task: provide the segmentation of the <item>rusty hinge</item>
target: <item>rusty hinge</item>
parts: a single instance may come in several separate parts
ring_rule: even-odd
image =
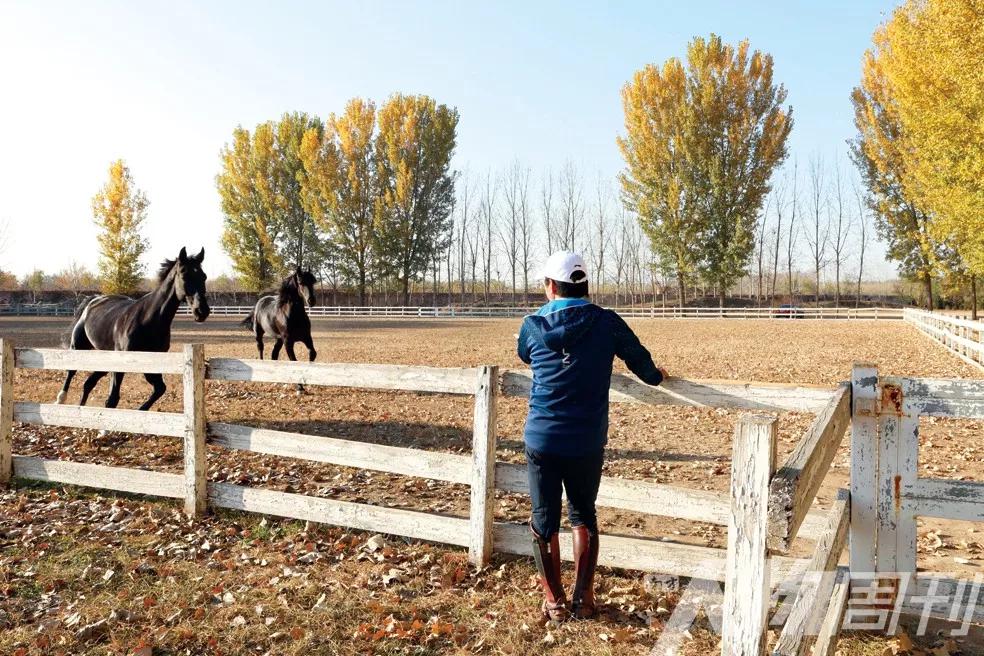
[[[879,386],[880,395],[874,399],[854,398],[854,414],[860,416],[875,416],[888,413],[900,416],[903,414],[902,405],[903,398],[901,386],[893,384],[883,384]]]

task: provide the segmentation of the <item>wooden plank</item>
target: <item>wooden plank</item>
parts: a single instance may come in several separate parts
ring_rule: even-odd
[[[183,356],[179,353],[140,352],[136,351],[80,350],[39,348],[17,348],[15,352],[16,367],[24,369],[40,369],[101,371],[133,373],[181,374],[183,369]]]
[[[476,370],[472,368],[441,368],[413,366],[371,364],[342,364],[220,358],[211,358],[208,362],[206,378],[217,380],[297,384],[460,394],[473,395]]]
[[[372,470],[462,484],[470,484],[470,457],[462,455],[427,451],[418,449],[363,443],[341,439],[250,427],[241,425],[212,422],[208,424],[209,442],[214,445],[253,452],[334,464],[341,466]]]
[[[472,564],[482,568],[490,562],[493,548],[493,535],[495,479],[495,468],[498,370],[497,366],[485,366],[480,369],[475,393],[470,501],[470,526],[469,559]]]
[[[731,493],[731,518],[729,522],[725,588],[722,616],[722,656],[757,656],[765,651],[767,616],[770,604],[770,576],[767,544],[769,515],[768,510],[769,483],[774,471],[777,436],[777,419],[770,415],[745,415],[736,423],[732,460]]]
[[[45,459],[14,455],[13,460],[15,477],[24,479],[81,486],[132,493],[181,499],[184,495],[183,479],[181,475],[129,468],[104,466],[102,465]]]
[[[205,513],[207,505],[206,475],[207,471],[206,454],[206,420],[204,376],[205,369],[204,346],[200,344],[186,344],[183,352],[185,360],[183,375],[183,414],[185,422],[183,456],[184,454],[185,513],[191,516],[200,516]]]
[[[984,419],[984,380],[944,379],[911,378],[903,377],[885,376],[881,379],[886,383],[900,386],[907,404],[911,405],[914,411],[921,415],[975,419]]]
[[[899,424],[899,449],[896,469],[897,473],[892,488],[896,527],[896,552],[895,571],[913,576],[917,570],[917,532],[916,517],[911,506],[903,502],[901,489],[916,483],[918,478],[919,432],[919,414],[903,396],[903,412]]]
[[[984,522],[984,483],[965,481],[921,478],[902,485],[902,498],[914,515],[964,521]]]
[[[652,405],[684,405],[702,407],[721,407],[753,410],[815,412],[824,408],[835,390],[828,387],[730,381],[669,379],[657,387],[646,385],[633,376],[622,374],[612,375],[610,398],[611,402],[642,403]],[[507,370],[502,375],[502,390],[505,395],[525,397],[529,395],[532,374],[527,370]]]
[[[851,579],[850,568],[845,566],[837,569],[836,575],[825,614],[813,646],[812,656],[834,656],[849,597]]]
[[[935,572],[924,572],[916,575],[914,585],[908,590],[901,606],[901,613],[910,617],[920,617],[924,615],[935,619],[984,625],[984,583],[977,574],[974,579],[954,579]],[[936,603],[930,603],[935,597]]]
[[[641,513],[727,526],[730,513],[730,498],[727,493],[694,489],[652,482],[603,476],[600,484],[596,505]],[[526,466],[509,463],[498,462],[496,466],[496,488],[505,492],[529,494]],[[827,520],[825,512],[811,509],[807,514],[798,532],[798,537],[814,540],[825,531]]]
[[[179,413],[153,412],[126,409],[48,404],[21,401],[14,404],[14,420],[20,422],[29,424],[93,429],[175,437],[183,437],[185,429],[184,415]]]
[[[469,540],[469,523],[467,519],[426,513],[422,512],[341,501],[223,483],[208,483],[209,504],[213,507],[219,507],[347,527],[366,531],[377,532],[467,547]]]
[[[614,535],[605,533],[599,542],[599,564],[609,567],[667,574],[723,582],[725,578],[725,550],[708,547],[668,542],[662,540]],[[496,522],[494,526],[494,552],[532,557],[532,545],[528,525]],[[774,580],[782,580],[805,571],[807,560],[784,557],[772,557],[769,562],[771,575]],[[572,561],[573,547],[570,531],[560,531],[561,559]]]
[[[829,512],[827,531],[818,541],[807,568],[807,574],[801,582],[791,609],[772,653],[776,656],[803,656],[808,653],[819,630],[827,606],[824,602],[830,597],[835,581],[834,572],[846,542],[850,515],[849,493],[840,489],[837,500]]]
[[[821,411],[772,480],[770,488],[769,509],[769,548],[784,552],[788,551],[803,520],[806,516],[840,446],[851,419],[850,400],[850,387],[844,383],[838,389],[825,408]]]
[[[851,434],[851,491],[850,563],[852,571],[870,573],[875,571],[875,558],[876,492],[878,447],[878,370],[873,364],[855,364],[852,370],[852,396],[853,400]]]
[[[9,484],[12,473],[12,428],[14,408],[13,386],[14,364],[14,354],[13,345],[9,340],[0,338],[0,486],[5,486]]]

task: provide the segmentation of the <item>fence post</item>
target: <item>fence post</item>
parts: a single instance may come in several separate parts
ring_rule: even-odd
[[[205,369],[204,348],[202,344],[185,344],[184,348],[183,395],[185,424],[184,445],[184,459],[185,513],[192,516],[200,516],[206,511],[207,501],[207,491],[205,391],[204,387]]]
[[[0,485],[8,485],[12,476],[12,430],[14,399],[13,399],[14,353],[13,344],[7,339],[0,339]]]
[[[731,497],[731,512],[729,518],[721,649],[722,656],[758,656],[764,652],[766,642],[767,614],[770,603],[770,574],[767,549],[769,488],[776,462],[777,419],[772,415],[751,414],[742,416],[736,425],[732,456]]]
[[[853,573],[873,573],[875,569],[876,537],[875,533],[876,519],[876,491],[878,468],[879,437],[878,432],[878,371],[876,365],[865,363],[856,363],[852,369],[851,470],[851,517],[850,540],[850,566]]]
[[[904,591],[908,582],[902,584],[902,579],[916,572],[916,525],[914,515],[902,498],[902,490],[917,480],[918,440],[918,416],[905,401],[903,390],[896,384],[881,383],[879,387],[878,446],[877,515],[875,571],[891,575],[890,581]]]
[[[484,366],[480,369],[475,398],[473,425],[472,468],[470,503],[470,522],[469,559],[475,565],[480,567],[489,563],[493,546],[494,496],[497,400],[498,390],[498,366]]]

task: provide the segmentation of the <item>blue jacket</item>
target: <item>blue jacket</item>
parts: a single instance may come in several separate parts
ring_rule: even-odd
[[[621,317],[613,311],[601,308],[584,299],[557,299],[542,307],[536,314],[525,317],[519,334],[518,357],[532,367],[533,379],[524,437],[526,446],[534,450],[564,456],[578,456],[596,453],[607,443],[609,391],[614,356],[624,360],[629,369],[647,384],[658,385],[663,379],[650,354]]]

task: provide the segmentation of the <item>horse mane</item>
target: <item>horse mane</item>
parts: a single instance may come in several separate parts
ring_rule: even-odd
[[[175,259],[165,259],[161,264],[159,269],[157,273],[158,282],[163,282],[174,266],[178,260]]]
[[[290,275],[283,280],[280,286],[277,294],[279,303],[288,302],[299,297],[299,294],[294,275]]]

